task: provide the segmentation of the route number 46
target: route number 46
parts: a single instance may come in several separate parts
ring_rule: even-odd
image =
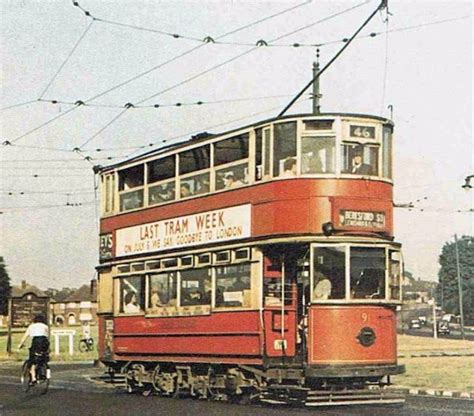
[[[350,128],[350,137],[367,138],[375,138],[375,127],[363,126],[359,126],[351,125]]]

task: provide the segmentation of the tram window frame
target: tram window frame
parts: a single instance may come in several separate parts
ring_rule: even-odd
[[[215,266],[214,269],[215,280],[214,301],[215,308],[219,309],[250,308],[252,301],[252,265],[250,261],[239,263]],[[219,281],[225,281],[223,284],[219,285]],[[232,284],[227,284],[232,282]]]
[[[241,248],[232,250],[232,256],[231,261],[234,263],[238,263],[248,261],[252,260],[251,259],[251,251],[249,247],[244,247],[246,248]],[[243,257],[238,258],[238,253],[244,253],[245,256]]]
[[[211,264],[212,262],[212,254],[210,253],[200,253],[195,256],[196,258],[196,265],[199,266],[206,266]],[[207,260],[203,260],[201,259],[206,258],[207,256]]]
[[[342,243],[340,244],[312,244],[310,254],[310,298],[312,303],[338,302],[343,301],[348,299],[348,280],[347,276],[348,272],[348,264],[347,259],[349,247],[347,244]],[[316,282],[316,263],[323,267],[324,259],[321,263],[315,251],[319,249],[338,249],[339,253],[343,253],[343,267],[342,280],[343,288],[341,296],[333,297],[333,291],[335,288],[335,283],[333,277],[334,275],[332,271],[333,267],[328,268],[325,264],[323,269],[328,271],[330,278],[321,271],[319,271],[326,279],[323,278]],[[325,282],[329,280],[329,284]]]
[[[164,258],[160,260],[161,262],[161,270],[166,270],[175,269],[179,267],[180,266],[179,259],[178,257],[170,257],[168,258]]]
[[[211,144],[209,143],[204,145],[185,150],[177,153],[178,157],[178,171],[180,176],[184,176],[193,173],[200,172],[211,168]],[[194,161],[191,166],[187,166],[186,157]]]
[[[211,192],[211,188],[210,181],[211,177],[210,170],[208,169],[205,171],[201,171],[192,173],[186,176],[181,176],[179,179],[179,190],[177,190],[179,200],[187,199],[207,194]],[[188,194],[185,194],[183,188],[187,189]]]
[[[174,178],[158,183],[153,183],[152,185],[148,185],[148,206],[152,206],[171,202],[176,200],[176,179]]]
[[[214,175],[215,191],[220,191],[233,189],[238,188],[249,185],[249,171],[248,158],[244,161],[240,160],[236,162],[226,165],[214,170]]]
[[[213,166],[216,167],[239,161],[248,160],[249,156],[250,142],[250,132],[247,131],[240,134],[229,137],[213,142]],[[240,142],[240,146],[234,146],[234,144]]]
[[[287,121],[273,124],[273,138],[272,142],[273,170],[272,168],[274,178],[282,178],[296,176],[296,174],[291,174],[289,169],[285,169],[286,162],[293,159],[297,164],[297,158],[298,152],[297,150],[298,124],[296,120],[292,121]],[[287,127],[291,127],[292,130],[288,131],[283,131]]]
[[[145,205],[145,164],[141,163],[118,171],[119,211],[122,212],[143,208]],[[131,180],[128,183],[127,180]]]
[[[300,175],[332,175],[336,174],[337,164],[337,140],[336,135],[327,134],[321,135],[304,133],[299,137],[300,159]],[[321,154],[316,155],[313,148],[314,144],[308,148],[312,151],[304,153],[304,149],[306,145],[305,141],[315,141],[316,145],[318,141],[325,142],[332,141],[332,146],[323,146],[317,149],[317,153],[321,153],[321,151],[326,151],[322,153],[331,153],[330,151],[332,148],[332,155],[326,156],[322,159]],[[319,169],[304,169],[310,165],[311,161],[316,161],[322,167]]]
[[[117,305],[119,314],[130,315],[141,315],[145,313],[145,301],[146,291],[145,274],[129,274],[127,275],[120,275],[116,277],[117,283],[118,295],[117,297],[118,303]],[[138,312],[130,310],[126,311],[126,306],[125,302],[128,302],[127,297],[130,301],[134,298],[128,295],[135,293],[136,300],[139,308]],[[128,285],[134,288],[129,291],[125,292],[123,284],[127,279],[129,280]],[[134,284],[130,281],[132,280],[138,280],[138,282]],[[134,306],[132,304],[131,308]]]
[[[178,296],[179,300],[179,306],[212,306],[213,286],[213,277],[212,268],[208,266],[209,267],[193,268],[185,269],[179,271],[179,292]],[[192,284],[188,282],[198,282]],[[201,276],[197,276],[200,272]],[[195,295],[199,293],[199,297]],[[188,284],[184,285],[186,281]]]
[[[161,267],[161,260],[153,260],[151,261],[147,261],[145,264],[145,269],[148,271],[152,271],[159,270]],[[155,266],[157,267],[154,267]]]
[[[389,247],[388,251],[387,260],[388,264],[387,285],[386,291],[387,295],[390,300],[402,301],[402,287],[403,265],[403,257],[401,251],[396,249],[390,249]],[[398,265],[398,271],[394,277],[394,265]],[[391,255],[398,255],[398,259],[393,259]],[[398,296],[392,296],[394,290],[396,294],[398,291]]]
[[[382,130],[382,177],[392,180],[393,175],[393,126],[389,125],[383,125]]]
[[[158,313],[162,308],[175,307],[178,305],[178,291],[179,277],[177,271],[166,271],[158,271],[154,273],[148,273],[146,276],[147,287],[146,304],[146,313],[151,314]],[[158,286],[155,288],[152,282],[152,277],[164,277],[167,281],[166,286],[168,287],[165,289],[162,282],[156,282],[161,285],[161,294]],[[170,286],[170,279],[172,279],[172,282]],[[159,305],[155,303],[159,301]]]
[[[225,264],[230,262],[231,260],[231,251],[229,250],[224,250],[222,251],[221,251],[213,253],[213,264]],[[219,256],[223,256],[225,258],[219,258]]]
[[[117,265],[117,274],[119,274],[130,273],[131,267],[130,263],[126,264]]]
[[[145,271],[145,263],[143,262],[137,262],[135,263],[131,263],[130,268],[131,273],[134,273],[141,272]]]
[[[356,176],[379,177],[380,173],[380,143],[373,142],[369,143],[359,142],[347,142],[345,141],[341,143],[340,149],[341,169],[341,174],[346,175]],[[353,161],[355,157],[361,153],[362,151],[362,158],[361,162],[363,166],[369,166],[372,171],[369,173],[357,173],[353,172]],[[371,150],[376,150],[374,158],[371,151]]]
[[[115,186],[116,181],[115,180],[115,172],[103,174],[101,178],[102,186],[102,215],[107,215],[115,213],[115,195],[116,191]]]
[[[349,247],[349,254],[350,292],[350,299],[354,301],[385,301],[388,299],[387,288],[388,273],[387,254],[387,246],[352,244]],[[357,250],[377,250],[383,253],[383,273],[374,278],[375,274],[373,273],[368,273],[369,279],[362,280],[363,274],[361,274],[357,277],[354,273],[356,269],[353,265],[353,253]],[[357,257],[360,258],[368,264],[368,258],[378,258],[375,256],[369,257],[366,252],[365,254]],[[364,283],[359,292],[356,291],[356,287],[362,282]],[[361,273],[371,270],[377,270],[377,268],[370,268],[366,267]],[[375,283],[377,283],[377,289],[375,292]],[[383,279],[382,284],[380,280],[381,275]],[[374,280],[378,278],[378,282]],[[361,295],[356,294],[361,292]],[[372,292],[371,295],[367,293]],[[370,287],[371,284],[374,287]]]
[[[185,268],[194,266],[194,256],[190,255],[188,256],[184,256],[180,258],[180,267]]]

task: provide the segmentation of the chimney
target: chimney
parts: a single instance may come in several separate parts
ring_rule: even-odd
[[[26,280],[22,280],[21,283],[21,289],[23,290],[27,288],[27,285]]]
[[[97,281],[96,279],[92,279],[90,283],[90,293],[92,303],[97,301]]]

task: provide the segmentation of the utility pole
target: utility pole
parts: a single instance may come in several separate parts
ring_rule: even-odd
[[[313,115],[320,115],[320,99],[322,96],[320,93],[320,83],[318,75],[320,69],[319,60],[319,54],[320,50],[317,47],[316,54],[316,62],[313,62],[313,79],[316,79],[313,83],[312,101],[313,107]]]
[[[455,239],[456,264],[457,272],[458,287],[459,299],[460,325],[462,339],[465,340],[464,325],[463,301],[463,292],[461,276],[460,269],[459,256],[458,243],[457,234],[454,235]]]

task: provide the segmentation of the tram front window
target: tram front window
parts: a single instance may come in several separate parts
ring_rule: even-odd
[[[342,173],[347,173],[357,175],[374,176],[378,176],[378,157],[379,147],[375,145],[349,144],[342,144]]]
[[[335,137],[319,137],[309,136],[307,137],[302,137],[301,142],[302,153],[301,164],[301,174],[335,173]]]
[[[313,250],[313,278],[312,301],[318,301],[334,299],[343,299],[345,296],[345,246],[337,246],[335,247],[315,247]]]
[[[351,299],[385,299],[385,248],[351,247],[350,252],[350,261],[351,267],[350,271],[351,279]]]

